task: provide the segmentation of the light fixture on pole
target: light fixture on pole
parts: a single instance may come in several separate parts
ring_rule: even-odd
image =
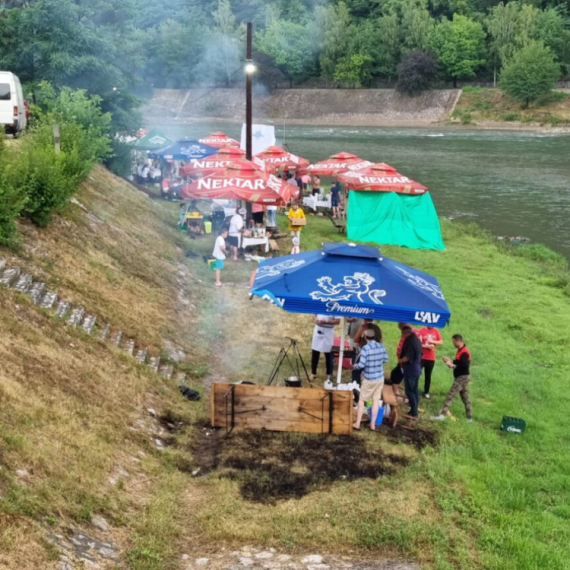
[[[245,71],[246,75],[251,75],[257,71],[257,67],[256,66],[252,60],[246,60]]]

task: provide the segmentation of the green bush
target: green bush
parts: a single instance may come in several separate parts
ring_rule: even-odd
[[[0,134],[0,244],[5,245],[11,244],[16,234],[16,228],[15,221],[24,207],[27,199],[26,195],[21,193],[12,183],[13,177],[13,166],[18,164],[16,153],[7,149],[4,142],[4,135],[2,131]]]
[[[110,115],[102,112],[99,98],[91,98],[83,91],[76,91],[66,88],[57,93],[47,84],[42,84],[38,98],[40,111],[35,126],[31,127],[28,134],[17,148],[8,150],[1,146],[0,152],[0,242],[10,240],[15,232],[15,220],[18,215],[25,216],[39,226],[48,225],[54,213],[59,212],[85,179],[93,166],[112,155],[111,142],[108,132],[110,128]],[[53,124],[59,124],[61,153],[55,150]]]
[[[568,262],[565,257],[560,254],[541,244],[522,244],[515,247],[512,250],[513,255],[526,258],[535,261],[546,264],[558,269],[568,269]]]
[[[503,120],[507,122],[511,122],[520,120],[520,117],[518,113],[514,112],[508,112],[503,115]]]

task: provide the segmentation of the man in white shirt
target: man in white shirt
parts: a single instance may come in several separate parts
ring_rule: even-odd
[[[216,287],[220,287],[222,283],[220,279],[221,277],[221,272],[224,268],[224,262],[227,253],[225,240],[228,235],[228,230],[225,228],[223,228],[220,234],[216,239],[214,249],[212,254],[215,259],[215,283]]]
[[[246,209],[242,208],[232,216],[230,221],[229,228],[229,234],[227,240],[231,251],[233,255],[233,259],[237,261],[238,250],[240,243],[240,236],[244,226],[244,222],[243,217],[246,213]]]

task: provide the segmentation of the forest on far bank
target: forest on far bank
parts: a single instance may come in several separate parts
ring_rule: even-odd
[[[254,58],[258,66],[257,80],[269,88],[290,86],[363,87],[395,85],[399,71],[413,78],[419,73],[430,84],[449,86],[462,82],[495,82],[505,67],[518,59],[519,74],[534,74],[533,69],[548,70],[544,84],[568,77],[570,68],[570,19],[568,2],[535,0],[531,2],[482,0],[160,0],[6,0],[0,9],[0,69],[14,71],[30,91],[43,80],[57,87],[81,88],[102,98],[104,111],[110,111],[118,128],[128,131],[136,122],[137,96],[149,95],[155,87],[179,88],[234,85],[243,81],[246,21],[254,23]]]

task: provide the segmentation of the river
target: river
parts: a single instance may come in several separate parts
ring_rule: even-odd
[[[440,216],[476,222],[496,235],[523,236],[547,245],[570,259],[570,135],[520,131],[478,130],[462,128],[405,128],[289,126],[277,125],[276,129],[278,142],[285,143],[290,150],[313,161],[321,160],[336,152],[347,151],[374,162],[385,162],[394,166],[402,173],[428,186]],[[236,124],[193,123],[180,125],[158,125],[170,138],[200,137],[214,130],[222,130],[239,141],[241,126]]]

